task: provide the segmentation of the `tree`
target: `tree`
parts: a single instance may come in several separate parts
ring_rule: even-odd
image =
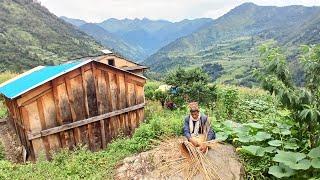
[[[216,87],[209,84],[210,80],[209,76],[205,73],[199,68],[188,70],[183,69],[179,68],[175,71],[173,71],[168,74],[165,79],[165,83],[172,86],[171,99],[183,99],[183,103],[191,102],[196,101],[203,105],[212,106],[216,99]]]
[[[261,61],[262,67],[256,71],[255,75],[260,81],[264,89],[277,96],[285,107],[292,111],[293,120],[297,120],[301,141],[306,135],[309,139],[311,147],[315,147],[319,144],[320,116],[320,112],[319,108],[320,102],[319,95],[320,83],[320,79],[319,75],[320,71],[320,46],[303,46],[300,61],[303,65],[304,70],[306,75],[305,79],[306,79],[305,87],[298,87],[293,84],[286,58],[278,47],[273,47],[270,45],[263,45],[260,47],[261,57]]]

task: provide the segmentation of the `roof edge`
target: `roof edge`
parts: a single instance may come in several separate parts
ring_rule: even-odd
[[[80,67],[93,61],[94,60],[91,59],[87,60],[83,62],[78,64],[79,65],[74,66],[69,69],[66,70],[47,79],[46,80],[34,85],[34,86],[31,87],[27,89],[12,97],[7,97],[11,99],[12,99],[16,98],[25,93],[48,82],[58,77],[71,71]],[[33,70],[31,73],[34,72]]]
[[[34,68],[27,71],[23,73],[18,75],[15,77],[4,82],[0,84],[0,88],[14,81],[27,75],[32,73],[45,67],[46,66],[38,66]]]

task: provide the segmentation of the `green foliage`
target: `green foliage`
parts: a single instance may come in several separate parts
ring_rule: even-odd
[[[204,105],[208,107],[212,107],[216,99],[216,86],[208,84],[210,80],[209,76],[205,73],[199,68],[187,70],[180,68],[169,73],[168,74],[165,79],[166,84],[173,86],[176,90],[176,92],[170,94],[171,98],[183,98],[184,101],[183,104],[194,101],[198,102],[202,105]]]
[[[17,74],[7,71],[6,72],[0,73],[0,84],[16,76]],[[3,118],[5,118],[7,115],[7,109],[5,105],[1,96],[0,97],[0,119]]]
[[[145,96],[147,100],[154,100],[155,97],[154,96],[155,91],[158,89],[161,84],[160,82],[152,81],[147,81],[147,82],[144,88]]]
[[[297,87],[293,85],[285,56],[284,56],[279,48],[275,48],[268,45],[264,45],[260,47],[262,59],[261,58],[262,66],[257,74],[257,76],[262,83],[263,88],[276,95],[284,106],[292,111],[294,120],[297,121],[301,133],[300,140],[306,136],[309,138],[311,147],[315,147],[319,142],[320,116],[319,107],[320,99],[318,98],[320,86],[319,82],[314,81],[315,76],[320,72],[320,69],[316,68],[320,63],[319,47],[315,46],[311,47],[307,46],[303,46],[303,53],[301,60],[304,65],[304,68],[307,73],[306,76],[306,83],[305,88]]]
[[[295,171],[280,163],[280,165],[279,166],[275,165],[270,167],[269,170],[269,174],[271,174],[278,178],[289,177],[295,174]]]
[[[80,31],[75,29],[72,25],[66,23],[59,19],[38,3],[27,0],[2,0],[0,3],[0,47],[1,51],[0,56],[0,71],[10,70],[12,71],[19,72],[41,65],[51,65],[60,63],[64,61],[73,59],[85,56],[96,55],[102,47],[93,39]]]
[[[5,153],[4,146],[0,140],[0,162],[2,159],[3,161],[5,157]]]

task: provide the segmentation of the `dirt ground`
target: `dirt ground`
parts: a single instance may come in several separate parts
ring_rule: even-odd
[[[0,119],[0,141],[4,147],[5,153],[5,158],[10,161],[12,162],[19,163],[23,162],[22,153],[23,148],[22,147],[15,132],[14,131],[8,124],[4,119]]]

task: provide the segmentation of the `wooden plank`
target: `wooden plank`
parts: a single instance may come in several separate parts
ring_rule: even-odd
[[[105,78],[106,87],[106,91],[107,107],[107,112],[112,112],[113,109],[112,106],[111,90],[110,83],[109,73],[106,71],[102,70],[103,73]],[[110,142],[112,139],[114,131],[113,132],[112,122],[113,118],[107,118],[109,119],[105,120],[105,125],[106,131],[105,131],[107,142]]]
[[[89,104],[88,95],[88,86],[87,82],[88,82],[87,78],[87,74],[90,73],[91,73],[91,64],[90,65],[90,69],[85,70],[85,67],[81,67],[81,71],[83,83],[83,87],[84,91],[85,102],[86,116],[87,118],[91,117],[90,114]],[[88,124],[88,128],[87,132],[89,143],[89,148],[90,150],[94,150],[93,134],[92,131],[92,124]],[[90,72],[88,72],[89,70]]]
[[[44,117],[46,126],[46,129],[55,127],[58,125],[56,111],[53,94],[54,93],[50,92],[42,97]],[[48,135],[48,139],[50,150],[51,151],[55,151],[59,149],[61,144],[59,136],[59,134]]]
[[[57,89],[59,102],[58,107],[60,109],[62,124],[68,124],[72,122],[73,123],[71,110],[69,104],[69,99],[66,86],[66,83],[64,83],[59,85],[58,84]],[[67,146],[71,151],[75,146],[76,145],[75,140],[73,130],[72,130],[64,132],[64,135],[66,139]]]
[[[95,84],[96,96],[97,100],[98,114],[100,115],[105,113],[104,110],[104,101],[103,103],[104,97],[103,91],[106,89],[104,87],[100,88],[100,83],[102,86],[106,83],[100,82],[104,80],[101,75],[101,70],[97,70],[95,66],[95,63],[93,63],[93,75]],[[96,131],[100,131],[100,136],[99,134],[98,139],[101,139],[101,148],[103,148],[103,150],[106,146],[105,129],[104,123],[102,118],[102,120],[100,120],[99,129],[97,127]]]
[[[25,102],[33,98],[38,96],[43,93],[51,89],[51,87],[52,87],[50,83],[46,83],[28,92],[23,95],[21,95],[21,98],[17,99],[17,103],[19,107]]]
[[[112,104],[111,91],[110,87],[109,74],[108,72],[104,72],[105,79],[106,85],[107,104],[108,105],[107,110],[107,112],[111,112],[113,110],[112,108]]]
[[[28,116],[29,120],[29,124],[31,133],[36,132],[42,131],[40,117],[37,103],[36,101],[34,102],[27,106],[25,106]],[[45,147],[42,139],[33,139],[31,142],[35,157],[35,159],[38,159],[40,155],[41,154],[45,153],[44,148],[45,150]]]
[[[98,80],[98,84],[99,98],[101,102],[99,107],[100,111],[99,114],[103,114],[109,112],[109,101],[108,99],[109,95],[105,76],[105,72],[100,70],[99,69]],[[107,132],[106,133],[107,127],[105,121],[106,120],[101,120],[101,127],[102,139],[103,143],[102,144],[103,148],[105,148],[108,141]]]
[[[125,80],[124,75],[118,74],[117,77],[118,87],[119,91],[119,95],[120,109],[122,109],[126,107],[126,99]]]
[[[40,131],[41,132],[31,133],[27,136],[29,140],[37,138],[44,136],[46,136],[64,131],[69,130],[73,128],[85,125],[96,122],[101,120],[106,119],[117,116],[121,114],[127,113],[130,112],[135,111],[144,107],[145,106],[144,102],[143,104],[139,104],[131,107],[106,113],[102,115],[100,115],[86,119],[78,121],[52,128]]]
[[[48,90],[43,92],[32,98],[22,103],[20,106],[25,106],[35,101],[39,98],[40,98],[48,93],[49,93],[53,90],[52,89],[48,89]]]
[[[82,84],[81,82],[82,88],[82,89],[84,100],[84,106],[83,106],[85,110],[85,118],[89,118],[89,108],[87,96],[86,82],[85,77],[85,71],[91,69],[91,67],[88,63],[87,65],[80,67],[81,73],[81,78]],[[91,129],[91,125],[89,123],[86,128],[85,126],[81,127],[82,133],[82,138],[84,142],[88,145],[89,149],[91,149],[92,145],[92,143],[90,137],[89,129]],[[87,70],[86,68],[87,66]]]
[[[61,112],[59,111],[61,111],[59,107],[59,101],[58,94],[57,85],[54,79],[52,82],[52,88],[54,101],[56,113],[56,116],[58,124],[61,125],[63,124],[62,119]],[[67,143],[65,138],[65,134],[66,133],[62,132],[59,134],[60,140],[60,147],[65,148],[67,147]]]
[[[29,116],[27,111],[25,107],[22,107],[20,108],[22,116],[25,129],[24,131],[25,133],[26,138],[29,135],[26,133],[30,133],[29,128],[30,130],[29,123]],[[35,156],[31,143],[31,141],[27,140],[27,144],[26,149],[27,147],[28,154],[30,154],[31,159],[35,160]]]
[[[40,120],[41,130],[46,129],[46,125],[44,111],[42,98],[38,98],[36,102],[37,102],[37,106]],[[50,159],[50,147],[48,139],[48,137],[43,137],[42,139],[44,146],[44,148],[47,159]]]
[[[97,86],[96,75],[97,71],[95,65],[95,63],[91,63],[92,69],[92,73],[88,77],[90,81],[88,83],[87,81],[88,88],[89,87],[87,91],[88,91],[88,95],[89,107],[90,117],[93,117],[99,115],[99,105],[97,90]],[[101,139],[100,124],[98,123],[92,123],[92,130],[94,146],[93,152],[101,148]]]
[[[72,119],[73,122],[77,121],[77,116],[75,110],[74,102],[75,100],[73,92],[74,91],[72,90],[77,88],[77,85],[71,87],[71,83],[69,78],[67,77],[65,77],[64,80],[65,80],[67,96],[68,96],[68,104],[71,111],[71,115]],[[74,128],[76,129],[73,129],[74,138],[75,140],[75,144],[79,144],[81,143],[81,139],[80,130],[79,128]],[[76,77],[71,76],[74,78]],[[80,71],[79,72],[80,74]]]
[[[110,73],[109,74],[109,82],[110,86],[111,98],[112,110],[116,110],[117,108],[118,95],[117,88],[116,78],[116,74]]]
[[[85,101],[84,90],[82,84],[82,76],[77,76],[69,80],[70,86],[69,90],[72,98],[70,98],[70,104],[74,113],[73,121],[79,121],[77,120],[87,119],[86,114]],[[75,129],[76,131],[77,143],[80,143],[84,145],[88,145],[89,147],[89,142],[87,129],[86,125]]]
[[[146,84],[146,79],[136,76],[135,76],[131,74],[126,73],[125,76],[125,80],[131,82],[129,81],[133,81],[135,84],[139,84],[140,86],[144,86],[145,82]]]

